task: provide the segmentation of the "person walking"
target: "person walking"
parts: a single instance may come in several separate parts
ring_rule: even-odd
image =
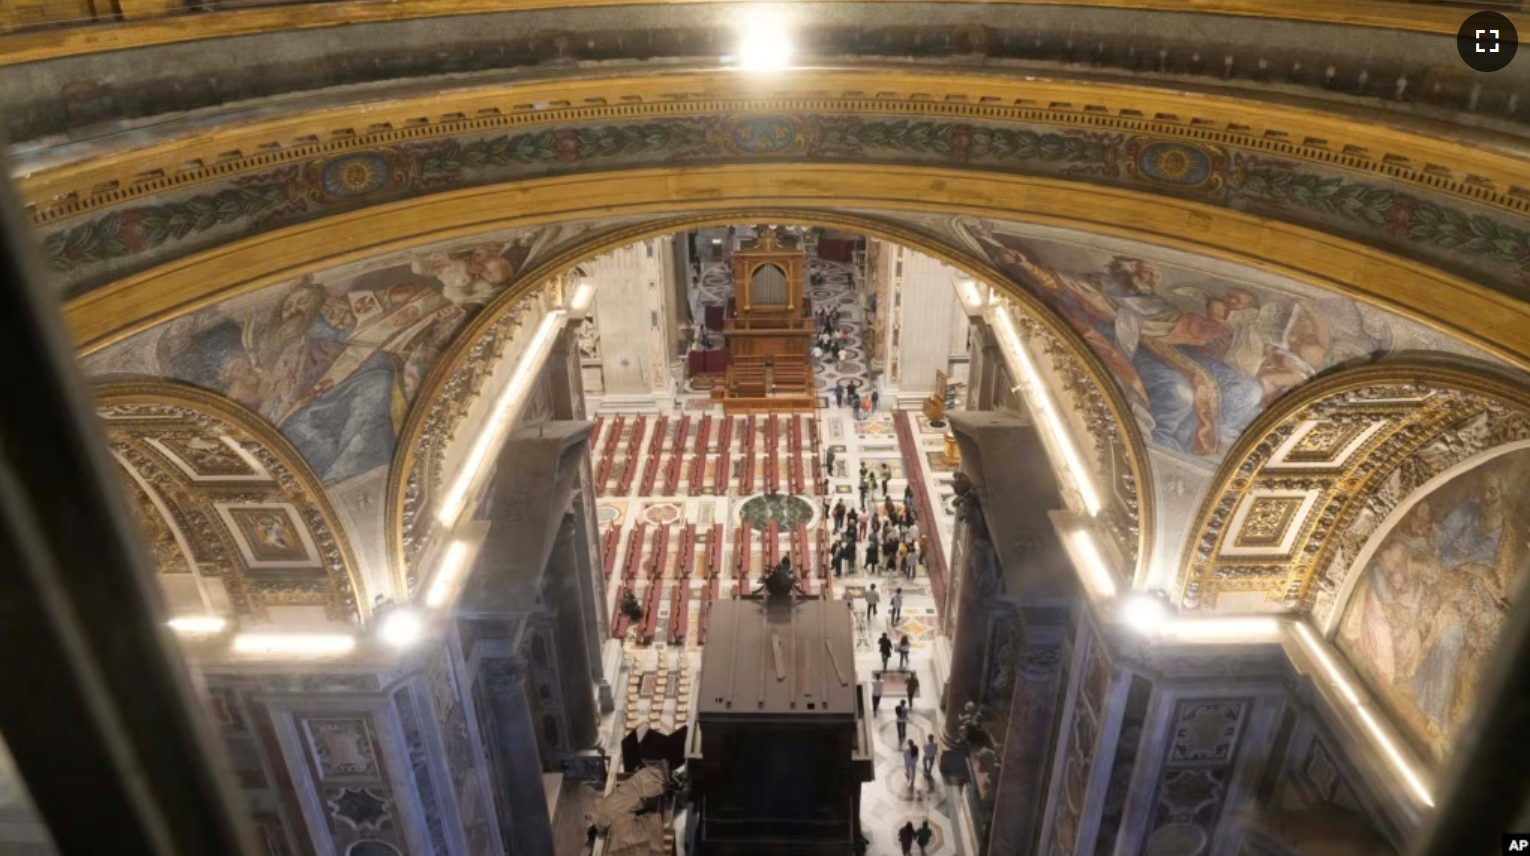
[[[866,572],[870,575],[875,575],[878,569],[879,557],[877,542],[873,540],[868,543],[865,555],[866,562],[865,566]]]
[[[867,534],[868,518],[872,515],[868,514],[859,518],[859,525],[857,531],[857,541],[866,540]]]
[[[907,725],[909,717],[909,709],[903,701],[900,701],[895,708],[895,719],[898,741],[901,747],[907,738]]]
[[[915,841],[919,847],[921,856],[924,856],[926,849],[931,842],[934,836],[934,832],[926,818],[915,832]]]
[[[877,614],[877,609],[880,597],[873,583],[863,596],[866,604],[866,615],[868,624],[872,617]]]
[[[837,578],[842,576],[845,558],[845,552],[841,541],[833,550],[833,574]]]
[[[901,588],[896,588],[889,601],[890,609],[890,620],[893,626],[898,625],[901,615],[901,609],[903,601],[901,593]]]
[[[880,702],[882,698],[884,689],[884,682],[879,673],[873,680],[871,689],[872,695],[872,704],[874,717],[878,713]]]
[[[881,482],[882,490],[885,499],[890,500],[888,492],[888,487],[891,476],[890,466],[886,463],[879,465],[879,478]]]
[[[836,455],[833,447],[831,446],[828,450],[825,458],[826,466],[826,475],[832,476],[834,472],[834,467],[836,459]]]
[[[835,405],[837,409],[843,405],[844,397],[844,388],[836,383],[835,388]]]
[[[930,777],[939,751],[939,747],[932,732],[927,737],[923,750],[924,772],[927,777]]]
[[[852,506],[847,509],[845,533],[847,537],[854,537],[852,533],[857,530],[860,514],[857,509]]]
[[[851,403],[852,413],[853,419],[858,420],[861,418],[860,412],[861,404],[860,396],[852,394]]]
[[[878,640],[877,644],[882,660],[882,671],[886,672],[893,649],[893,643],[885,631]]]
[[[917,835],[915,828],[910,820],[898,830],[897,835],[902,851],[903,856],[911,856],[913,843],[914,843]]]
[[[867,493],[867,486],[863,480],[859,487],[859,492],[861,500],[861,504],[862,508],[865,508],[868,494]]]
[[[842,500],[836,502],[832,514],[834,525],[832,530],[839,533],[845,516],[846,511]]]
[[[910,638],[906,635],[903,635],[898,643],[897,648],[900,661],[900,670],[907,670],[911,648]]]
[[[913,503],[913,497],[912,482],[906,483],[903,499],[904,505],[906,507],[912,507]]]
[[[918,764],[919,752],[918,747],[913,740],[908,740],[903,750],[904,760],[906,775],[912,788]]]
[[[910,672],[907,679],[906,686],[906,695],[910,710],[913,707],[920,688],[917,676],[917,672]]]
[[[918,542],[921,536],[919,524],[916,522],[910,522],[909,527],[909,542],[912,543]]]

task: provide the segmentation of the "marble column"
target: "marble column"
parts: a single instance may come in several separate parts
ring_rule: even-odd
[[[970,411],[987,411],[995,408],[998,398],[998,385],[1004,377],[1000,369],[1003,365],[1003,357],[996,338],[987,323],[979,317],[973,319],[969,350],[969,371],[966,409]]]
[[[578,342],[578,322],[565,325],[555,342],[547,361],[545,369],[552,401],[552,419],[581,421],[585,418],[585,407],[581,360]]]
[[[515,658],[483,659],[478,674],[484,696],[490,708],[495,750],[494,766],[498,780],[502,810],[510,822],[506,843],[509,856],[554,856],[552,823],[548,811],[536,734],[538,726],[533,718],[524,668]]]
[[[988,831],[986,852],[990,854],[1034,853],[1039,836],[1047,798],[1048,773],[1064,674],[1064,641],[1061,627],[1027,628],[1025,645],[1015,672],[1015,682],[1007,727],[1003,739],[993,813]]]
[[[556,647],[565,713],[570,731],[568,745],[576,750],[590,747],[597,738],[599,716],[595,704],[595,670],[599,669],[598,658],[592,663],[589,641],[589,630],[593,623],[587,620],[581,583],[588,568],[588,554],[581,558],[576,514],[566,514],[544,577],[544,600],[554,614]]]
[[[953,578],[958,595],[956,628],[952,636],[952,653],[948,682],[944,692],[943,739],[947,747],[961,743],[960,720],[966,703],[981,701],[990,613],[996,592],[997,562],[991,542],[964,522],[959,522],[955,536],[957,543],[957,563],[953,570]]]

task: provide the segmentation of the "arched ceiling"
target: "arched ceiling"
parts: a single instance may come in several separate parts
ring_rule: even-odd
[[[1394,510],[1406,507],[1432,479],[1488,451],[1530,438],[1530,396],[1521,378],[1507,376],[1479,363],[1407,353],[1336,373],[1299,388],[1244,432],[1200,507],[1187,542],[1176,591],[1190,609],[1237,611],[1308,608],[1318,621],[1333,625],[1370,546],[1386,532]]]
[[[128,488],[130,506],[146,537],[173,615],[230,615],[244,626],[290,626],[355,625],[372,610],[360,596],[368,589],[360,575],[346,534],[333,511],[327,495],[295,449],[261,419],[223,397],[179,383],[153,380],[105,383],[96,387],[97,405],[111,453]]]
[[[1523,299],[1530,256],[1530,165],[1499,137],[1410,121],[1378,123],[1345,107],[1062,76],[1039,77],[908,64],[806,68],[758,79],[713,69],[600,73],[564,69],[509,85],[455,84],[407,94],[385,90],[367,103],[294,102],[210,118],[203,128],[170,121],[173,139],[146,132],[127,148],[101,143],[42,160],[23,183],[46,260],[67,296],[66,315],[94,366],[129,364],[205,385],[248,403],[285,430],[331,489],[381,467],[291,421],[299,410],[228,372],[230,360],[187,357],[187,338],[278,330],[287,298],[300,303],[315,276],[331,299],[390,279],[441,314],[398,399],[405,403],[447,382],[486,321],[568,265],[614,241],[689,222],[773,218],[835,224],[853,222],[954,262],[1008,291],[1078,362],[1114,422],[1145,497],[1137,516],[1141,565],[1172,582],[1185,532],[1163,530],[1164,520],[1184,522],[1240,430],[1274,399],[1345,360],[1397,350],[1445,351],[1530,367],[1530,306]],[[472,302],[447,294],[457,260],[431,261],[433,254],[490,244],[492,311],[468,324]],[[379,419],[373,455],[384,455],[421,415],[405,410]],[[1152,273],[1118,277],[1117,255]],[[1151,294],[1132,294],[1133,282],[1157,278]]]

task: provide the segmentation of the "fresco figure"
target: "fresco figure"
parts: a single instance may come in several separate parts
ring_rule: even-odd
[[[339,483],[389,463],[408,408],[435,361],[472,314],[507,285],[524,264],[531,247],[525,236],[507,242],[466,244],[437,251],[400,253],[394,265],[320,283],[310,276],[268,290],[239,310],[215,308],[178,321],[158,341],[158,362],[170,375],[224,394],[263,416],[281,430],[325,483]]]
[[[992,224],[978,220],[969,231],[994,265],[1034,293],[1067,321],[1118,381],[1142,429],[1155,445],[1196,457],[1217,458],[1271,401],[1340,359],[1387,349],[1387,335],[1368,332],[1352,302],[1342,299],[1308,299],[1264,287],[1235,285],[1219,281],[1173,284],[1153,261],[1122,255],[1103,257],[1096,270],[1070,271],[1042,261],[1038,241],[995,231]]]
[[[1509,604],[1508,596],[1525,559],[1526,515],[1530,508],[1519,507],[1506,486],[1530,476],[1530,450],[1500,456],[1445,483],[1413,506],[1379,544],[1345,608],[1336,640],[1363,679],[1436,757],[1444,757],[1454,735],[1470,714],[1483,662],[1491,657]]]

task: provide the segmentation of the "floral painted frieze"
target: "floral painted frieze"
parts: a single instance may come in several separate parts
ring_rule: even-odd
[[[1051,176],[1182,196],[1299,223],[1410,256],[1517,291],[1530,273],[1530,232],[1516,215],[1366,173],[1270,157],[1261,152],[1136,134],[1011,123],[980,124],[939,119],[884,118],[834,114],[737,114],[676,117],[618,123],[586,124],[424,141],[332,155],[152,197],[45,225],[40,230],[46,262],[72,293],[211,245],[320,216],[431,192],[583,170],[748,162],[761,160],[922,164]]]

